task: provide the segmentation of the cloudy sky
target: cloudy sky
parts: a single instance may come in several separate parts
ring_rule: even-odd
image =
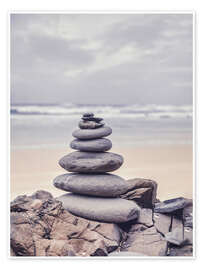
[[[67,103],[92,104],[173,104],[192,104],[192,15],[188,14],[11,14],[11,103]]]

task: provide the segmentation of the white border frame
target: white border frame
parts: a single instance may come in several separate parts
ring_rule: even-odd
[[[196,259],[196,204],[196,149],[195,139],[196,139],[196,75],[196,14],[194,10],[185,10],[175,11],[169,10],[165,11],[161,10],[154,11],[142,10],[138,11],[132,10],[68,10],[46,10],[40,11],[32,10],[9,10],[7,13],[7,42],[9,50],[7,52],[7,73],[8,77],[7,84],[8,93],[7,91],[8,117],[7,121],[8,141],[7,149],[8,153],[8,162],[7,171],[9,182],[8,180],[7,189],[8,203],[7,207],[8,217],[7,221],[9,225],[8,233],[7,252],[8,259],[13,260],[21,261],[26,260],[32,260],[32,259],[40,261],[45,259],[46,260],[92,260],[132,260],[142,260],[146,261],[159,260],[166,260],[179,261],[180,259],[187,260],[192,260]],[[193,70],[193,256],[153,256],[145,257],[141,256],[133,257],[110,257],[106,256],[102,257],[84,257],[80,256],[66,257],[51,256],[47,257],[46,256],[30,257],[24,257],[10,256],[10,44],[10,16],[13,14],[78,14],[142,14],[189,14],[193,15],[193,64],[192,62]]]

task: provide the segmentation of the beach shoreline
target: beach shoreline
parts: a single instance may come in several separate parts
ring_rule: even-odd
[[[176,144],[166,145],[151,145],[127,146],[113,147],[110,151],[120,154],[124,157],[124,163],[115,173],[127,180],[135,178],[142,178],[155,180],[158,184],[157,198],[163,200],[183,196],[181,197],[192,198],[193,196],[193,179],[192,144]],[[52,183],[54,178],[60,174],[64,174],[67,172],[59,166],[58,162],[61,157],[73,151],[69,147],[65,148],[65,147],[58,147],[53,148],[23,149],[11,149],[11,169],[10,174],[11,178],[10,183],[10,199],[12,200],[19,195],[29,195],[38,190],[45,190],[51,192],[56,197],[64,193],[64,192],[54,187]]]

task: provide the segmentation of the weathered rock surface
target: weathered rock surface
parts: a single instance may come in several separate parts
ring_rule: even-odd
[[[105,126],[95,129],[79,129],[75,130],[72,134],[75,138],[79,139],[84,140],[96,139],[108,136],[112,133],[112,129],[111,128],[107,126]]]
[[[169,256],[193,256],[193,246],[191,245],[186,245],[182,247],[174,246],[170,248]]]
[[[31,196],[18,196],[15,200],[11,202],[11,224],[10,228],[11,236],[11,256],[107,256],[124,257],[129,256],[133,257],[138,256],[193,256],[193,231],[191,227],[184,227],[184,237],[185,241],[179,246],[173,243],[168,242],[164,238],[171,227],[172,234],[176,228],[179,232],[179,236],[181,236],[182,222],[178,217],[173,216],[173,226],[171,226],[171,218],[170,214],[155,213],[152,215],[152,209],[140,208],[138,217],[127,222],[116,224],[94,221],[76,216],[67,211],[63,208],[62,203],[55,199],[49,192],[43,191],[37,191]],[[191,213],[192,209],[188,205],[184,208]],[[109,203],[109,207],[116,204],[114,203]],[[156,215],[159,215],[156,221]]]
[[[188,200],[182,197],[178,197],[180,198],[175,198],[170,200],[166,200],[162,202],[158,203],[155,204],[154,212],[161,213],[170,213],[184,208],[188,204]]]
[[[93,121],[80,121],[79,124],[79,128],[82,129],[92,129],[99,128],[103,126],[104,126],[104,122],[97,123]]]
[[[168,214],[154,213],[153,217],[154,223],[155,228],[156,226],[157,231],[163,234],[164,235],[168,233],[169,231],[174,229],[178,227],[178,228],[182,228],[183,227],[182,222],[180,219],[175,218],[174,216],[172,219],[170,214]]]
[[[141,224],[136,224],[131,227],[131,228],[128,234],[128,237],[126,241],[123,245],[121,250],[123,251],[134,252],[148,255],[149,256],[166,256],[167,250],[167,244],[166,240],[164,240],[160,233],[159,234],[154,226],[149,228]]]
[[[101,173],[110,172],[115,170],[119,168],[123,163],[123,159],[120,155],[108,152],[101,153],[81,152],[77,151],[69,154],[60,159],[59,163],[61,167],[71,172],[88,173]]]
[[[34,209],[27,206],[33,204],[34,199],[30,196],[18,196],[15,201],[15,207],[11,209],[11,248],[12,256],[107,256],[109,252],[111,252],[118,248],[121,239],[120,228],[115,224],[94,222],[81,218],[75,216],[71,214],[63,208],[61,202],[54,199],[41,199],[41,205]]]
[[[103,197],[116,197],[122,193],[123,193],[123,191],[127,190],[127,186],[126,181],[122,178],[116,175],[107,173],[105,174],[84,174],[69,173],[61,175],[60,175],[55,178],[53,182],[54,186],[60,189],[71,192],[79,194],[96,196]]]
[[[90,152],[102,152],[110,150],[112,148],[112,144],[110,140],[103,138],[99,138],[101,139],[85,140],[87,141],[77,139],[73,140],[70,144],[70,147],[73,149],[81,151]]]
[[[184,240],[183,229],[184,228],[177,228],[175,229],[170,232],[166,233],[165,237],[166,241],[168,241],[170,243],[177,245],[182,245],[186,240],[185,238]]]
[[[148,208],[149,207],[150,209],[155,202],[156,200],[157,187],[157,183],[156,182],[152,180],[139,178],[135,178],[127,181],[128,187],[128,191],[123,194],[119,197],[126,199],[136,201],[140,206]]]
[[[142,208],[140,211],[139,216],[137,220],[137,223],[140,223],[148,227],[154,226],[152,225],[154,224],[152,218],[153,213],[151,209],[146,208]]]
[[[193,225],[193,205],[192,200],[188,200],[188,204],[183,210],[183,214],[184,226],[189,227],[191,227],[192,229]]]
[[[120,223],[129,221],[137,218],[139,214],[140,208],[137,204],[131,201],[126,200],[119,198],[110,198],[90,197],[82,195],[70,194],[65,194],[57,198],[57,199],[63,203],[63,207],[70,212],[75,215],[92,220],[101,221],[101,222]]]

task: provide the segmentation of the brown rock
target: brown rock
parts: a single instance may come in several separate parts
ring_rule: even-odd
[[[49,199],[53,199],[53,198],[52,194],[46,191],[42,190],[40,190],[36,191],[36,192],[32,194],[31,198],[36,199],[45,200]]]
[[[119,197],[121,197],[125,199],[132,200],[136,201],[140,206],[148,208],[151,208],[153,204],[154,204],[156,200],[157,184],[156,182],[152,180],[139,178],[135,178],[127,181],[128,185],[128,189],[127,192],[126,192]]]
[[[122,248],[122,251],[134,252],[139,253],[150,256],[165,256],[167,252],[167,243],[163,238],[160,233],[159,234],[154,226],[149,228],[143,225],[139,224],[134,224],[136,225],[133,225],[130,231],[129,231],[127,240],[124,244]]]
[[[192,200],[188,200],[188,204],[183,210],[183,214],[184,226],[189,227],[191,227],[192,229],[193,225],[193,205]]]
[[[152,214],[152,210],[148,208],[142,208],[140,212],[139,217],[137,221],[137,223],[143,224],[144,225],[148,227],[154,226],[153,225]]]
[[[169,256],[193,256],[193,249],[192,245],[185,245],[187,246],[180,247],[176,247],[174,246],[170,248]]]
[[[11,247],[13,256],[107,256],[109,251],[111,252],[117,249],[120,243],[121,236],[119,227],[115,224],[94,222],[86,219],[77,217],[64,210],[61,203],[54,199],[39,199],[34,196],[19,196],[10,204],[12,205],[11,220]]]
[[[174,217],[171,220],[171,215],[169,214],[154,213],[153,217],[154,223],[155,228],[156,226],[157,231],[164,235],[169,232],[170,229],[173,230],[177,228],[181,228],[183,227],[182,222],[181,220]]]

